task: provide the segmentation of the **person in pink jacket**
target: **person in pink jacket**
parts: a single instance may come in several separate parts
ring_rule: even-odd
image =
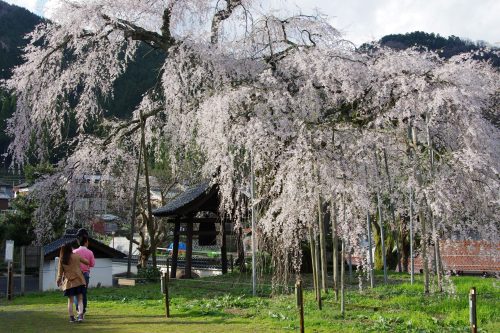
[[[92,251],[88,249],[89,242],[87,230],[81,228],[78,232],[78,236],[80,244],[80,247],[72,251],[88,261],[88,265],[81,263],[80,266],[82,272],[85,279],[86,285],[85,291],[83,293],[83,314],[87,313],[86,312],[87,306],[87,290],[89,285],[90,275],[90,268],[95,267],[95,260],[94,255]],[[78,306],[77,309],[78,312]]]

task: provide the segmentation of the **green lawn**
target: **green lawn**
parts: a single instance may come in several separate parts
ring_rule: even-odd
[[[158,282],[132,287],[92,289],[89,296],[89,312],[83,324],[73,324],[67,323],[66,300],[59,291],[17,297],[11,302],[0,299],[0,332],[115,332],[255,332],[298,331],[298,317],[293,294],[270,297],[270,288],[265,281],[259,290],[261,297],[252,298],[249,275],[230,275],[223,277],[174,281],[170,283],[171,301],[171,318],[164,318],[164,305]],[[411,287],[405,274],[391,274],[389,286],[382,286],[360,293],[354,284],[346,294],[346,316],[342,318],[339,312],[339,304],[334,301],[332,292],[324,296],[324,306],[322,311],[317,309],[312,292],[306,292],[305,320],[306,332],[468,332],[468,291],[471,286],[476,286],[478,291],[478,321],[480,332],[500,332],[500,282],[495,278],[454,277],[456,296],[435,295],[425,296],[421,294],[422,287],[419,280]]]

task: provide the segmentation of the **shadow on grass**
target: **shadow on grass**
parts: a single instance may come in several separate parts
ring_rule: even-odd
[[[242,325],[249,323],[232,318],[223,318],[216,316],[206,316],[202,318],[198,316],[188,313],[183,313],[173,314],[170,318],[160,315],[156,315],[126,314],[118,316],[109,314],[89,314],[83,323],[77,324],[68,323],[68,317],[65,311],[58,312],[56,311],[65,309],[60,307],[48,310],[24,310],[17,307],[9,309],[2,309],[0,312],[0,332],[61,332],[70,330],[74,332],[93,330],[97,332],[127,332],[131,331],[135,332],[142,331],[146,332],[150,329],[155,327],[162,326],[168,327],[174,325],[188,327],[191,325],[195,326],[214,325],[223,325],[227,324],[236,325]],[[190,320],[191,317],[196,320]]]

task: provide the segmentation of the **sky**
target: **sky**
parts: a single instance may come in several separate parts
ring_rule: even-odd
[[[452,35],[476,41],[481,40],[500,47],[500,0],[341,0],[274,0],[274,6],[287,6],[292,13],[300,11],[305,14],[311,13],[316,9],[328,16],[331,24],[342,32],[346,38],[358,45],[368,41],[377,40],[387,34],[402,33],[417,31],[434,32],[446,37]],[[44,4],[47,0],[5,0],[9,3],[24,7],[37,14],[43,16]]]

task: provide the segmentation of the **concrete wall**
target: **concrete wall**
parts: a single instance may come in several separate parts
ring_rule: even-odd
[[[57,266],[58,258],[54,259],[56,260],[49,261],[45,261],[44,263],[43,270],[43,291],[49,290],[53,290],[58,289],[57,284],[56,286],[57,272]]]
[[[90,274],[90,287],[95,287],[99,282],[102,287],[112,287],[112,259],[107,258],[105,259],[96,259],[95,267],[91,269]]]
[[[108,287],[112,286],[112,260],[107,258],[103,259],[96,259],[95,267],[91,269],[90,276],[90,287],[95,287],[99,282],[102,287]],[[49,290],[53,290],[58,289],[56,284],[58,259],[57,257],[55,260],[49,261],[44,261],[43,278],[43,291]]]

